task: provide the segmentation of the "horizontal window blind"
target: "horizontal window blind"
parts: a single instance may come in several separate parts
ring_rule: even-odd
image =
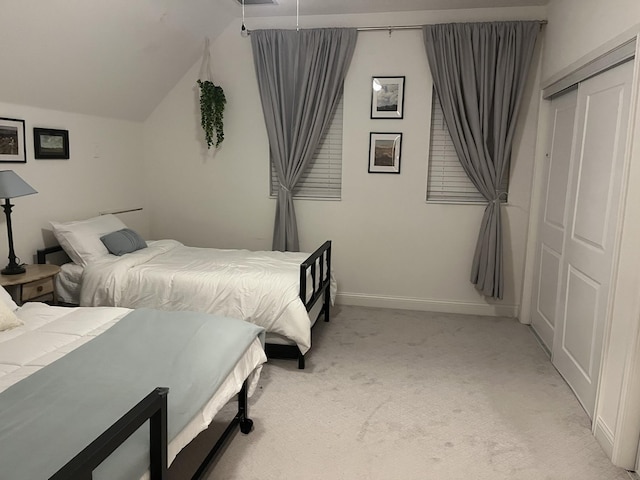
[[[445,122],[441,105],[434,88],[433,93],[431,131],[431,143],[429,153],[429,164],[427,186],[427,201],[446,203],[486,203],[486,201],[467,176],[460,163],[451,137]],[[508,172],[506,172],[505,179],[502,183],[502,188],[506,192],[508,188]]]
[[[343,123],[343,98],[341,97],[331,120],[329,127],[322,138],[316,150],[311,163],[303,174],[293,193],[295,198],[341,199],[342,163]],[[271,172],[271,196],[277,196],[278,188],[278,181],[273,162],[270,160]]]

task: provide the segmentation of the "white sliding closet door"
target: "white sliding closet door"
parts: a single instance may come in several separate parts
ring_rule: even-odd
[[[569,178],[569,169],[571,157],[577,99],[577,88],[571,91],[555,98],[551,101],[549,142],[545,159],[544,176],[545,181],[542,194],[543,203],[540,213],[538,236],[536,248],[536,269],[534,275],[531,314],[531,325],[549,351],[552,350],[556,319],[565,229],[567,187]]]
[[[593,417],[599,377],[605,327],[610,311],[610,299],[612,276],[617,246],[617,234],[626,139],[628,127],[633,71],[633,62],[628,62],[580,83],[578,91],[574,148],[570,165],[564,239],[552,353],[552,361],[571,387],[588,414]]]

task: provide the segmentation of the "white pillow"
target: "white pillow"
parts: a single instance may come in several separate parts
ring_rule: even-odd
[[[85,220],[62,223],[51,221],[53,232],[60,245],[74,262],[79,265],[84,266],[93,261],[109,254],[109,253],[99,237],[127,227],[124,223],[112,214],[107,214]]]
[[[16,304],[11,296],[6,290],[4,287],[0,287],[0,303],[2,303],[6,305],[10,310],[14,312],[18,309],[18,305]]]
[[[17,327],[23,324],[22,320],[19,319],[16,315],[4,302],[0,302],[0,331],[2,331]]]

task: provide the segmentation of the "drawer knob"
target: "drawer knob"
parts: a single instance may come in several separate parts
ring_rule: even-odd
[[[40,292],[43,290],[43,286],[41,285],[37,287],[37,291]]]

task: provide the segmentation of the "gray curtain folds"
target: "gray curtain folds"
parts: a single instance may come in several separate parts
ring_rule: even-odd
[[[509,165],[516,120],[521,102],[539,28],[539,21],[511,22],[472,23],[427,25],[423,27],[425,47],[435,87],[441,101],[444,117],[463,168],[474,185],[488,202],[482,221],[471,270],[471,281],[483,295],[502,299],[504,291],[502,226],[500,205],[506,195],[498,190]]]
[[[278,193],[273,240],[273,250],[299,251],[297,224],[292,193],[313,156],[324,132],[329,125],[333,113],[342,93],[343,83],[354,52],[357,38],[357,29],[328,29],[292,30],[252,30],[250,35],[255,67],[272,159],[280,186]]]

